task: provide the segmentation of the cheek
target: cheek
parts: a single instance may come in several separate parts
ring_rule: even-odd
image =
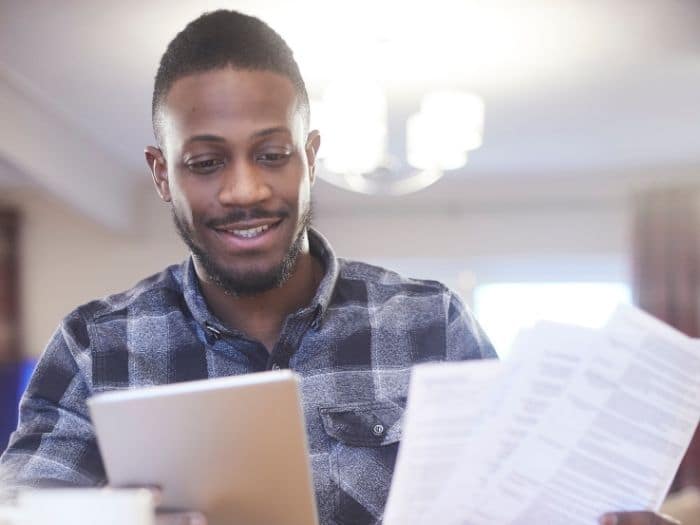
[[[293,189],[291,187],[289,192],[293,191],[297,193],[296,197],[300,209],[304,209],[304,207],[310,200],[311,181],[308,167],[305,162],[300,162],[297,173],[299,174],[290,180],[294,180]]]
[[[298,213],[300,217],[309,207],[311,199],[310,192],[311,187],[310,182],[308,176],[301,180],[296,188],[298,192],[297,199]]]
[[[202,222],[206,217],[211,200],[205,184],[193,184],[192,181],[186,178],[178,178],[177,182],[171,192],[173,204],[182,218],[187,220],[191,224]]]
[[[304,180],[300,189],[300,201],[307,202],[311,201],[311,182],[307,176]]]
[[[191,209],[187,206],[185,202],[173,196],[171,203],[172,209],[178,220],[181,224],[187,227],[187,229],[191,230],[193,225],[192,214]]]

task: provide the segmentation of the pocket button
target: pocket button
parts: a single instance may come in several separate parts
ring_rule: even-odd
[[[384,426],[380,424],[375,424],[372,430],[373,434],[377,436],[381,436],[384,432],[385,430]]]

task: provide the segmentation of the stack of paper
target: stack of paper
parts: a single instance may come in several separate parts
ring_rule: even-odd
[[[417,365],[412,373],[404,432],[384,520],[385,525],[429,524],[492,525],[545,523],[549,525],[592,525],[602,513],[615,510],[659,509],[700,418],[700,341],[687,337],[631,306],[621,306],[604,329],[598,330],[543,322],[519,336],[507,362],[490,361]]]

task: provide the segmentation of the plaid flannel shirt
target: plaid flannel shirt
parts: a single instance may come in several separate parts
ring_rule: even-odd
[[[106,477],[85,400],[98,392],[249,373],[289,367],[302,377],[301,388],[320,523],[379,524],[387,496],[401,433],[401,417],[405,407],[411,366],[421,362],[495,357],[494,350],[468,310],[456,295],[438,282],[407,279],[382,268],[336,258],[328,242],[314,230],[310,231],[311,252],[323,262],[326,273],[311,304],[287,317],[275,348],[270,354],[261,343],[223,325],[208,308],[201,293],[191,259],[140,282],[131,290],[80,306],[63,320],[44,352],[21,403],[19,425],[0,461],[0,484],[7,493],[19,487],[67,485],[86,486],[106,484]],[[377,425],[385,430],[378,436]]]

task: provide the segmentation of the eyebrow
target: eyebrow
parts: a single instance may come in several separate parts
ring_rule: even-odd
[[[186,140],[185,145],[194,142],[213,142],[222,143],[226,142],[226,139],[218,135],[206,134],[192,136]],[[277,133],[282,133],[291,134],[290,130],[282,125],[277,127],[269,128],[255,132],[252,136],[254,138],[259,138],[271,135]]]
[[[194,142],[217,142],[221,143],[225,142],[225,138],[215,135],[202,134],[204,135],[196,135],[191,137],[187,139],[186,144]]]
[[[275,127],[262,130],[255,133],[251,136],[257,138],[273,134],[282,132],[283,133],[291,134],[288,128],[282,126],[278,126],[280,127]]]

